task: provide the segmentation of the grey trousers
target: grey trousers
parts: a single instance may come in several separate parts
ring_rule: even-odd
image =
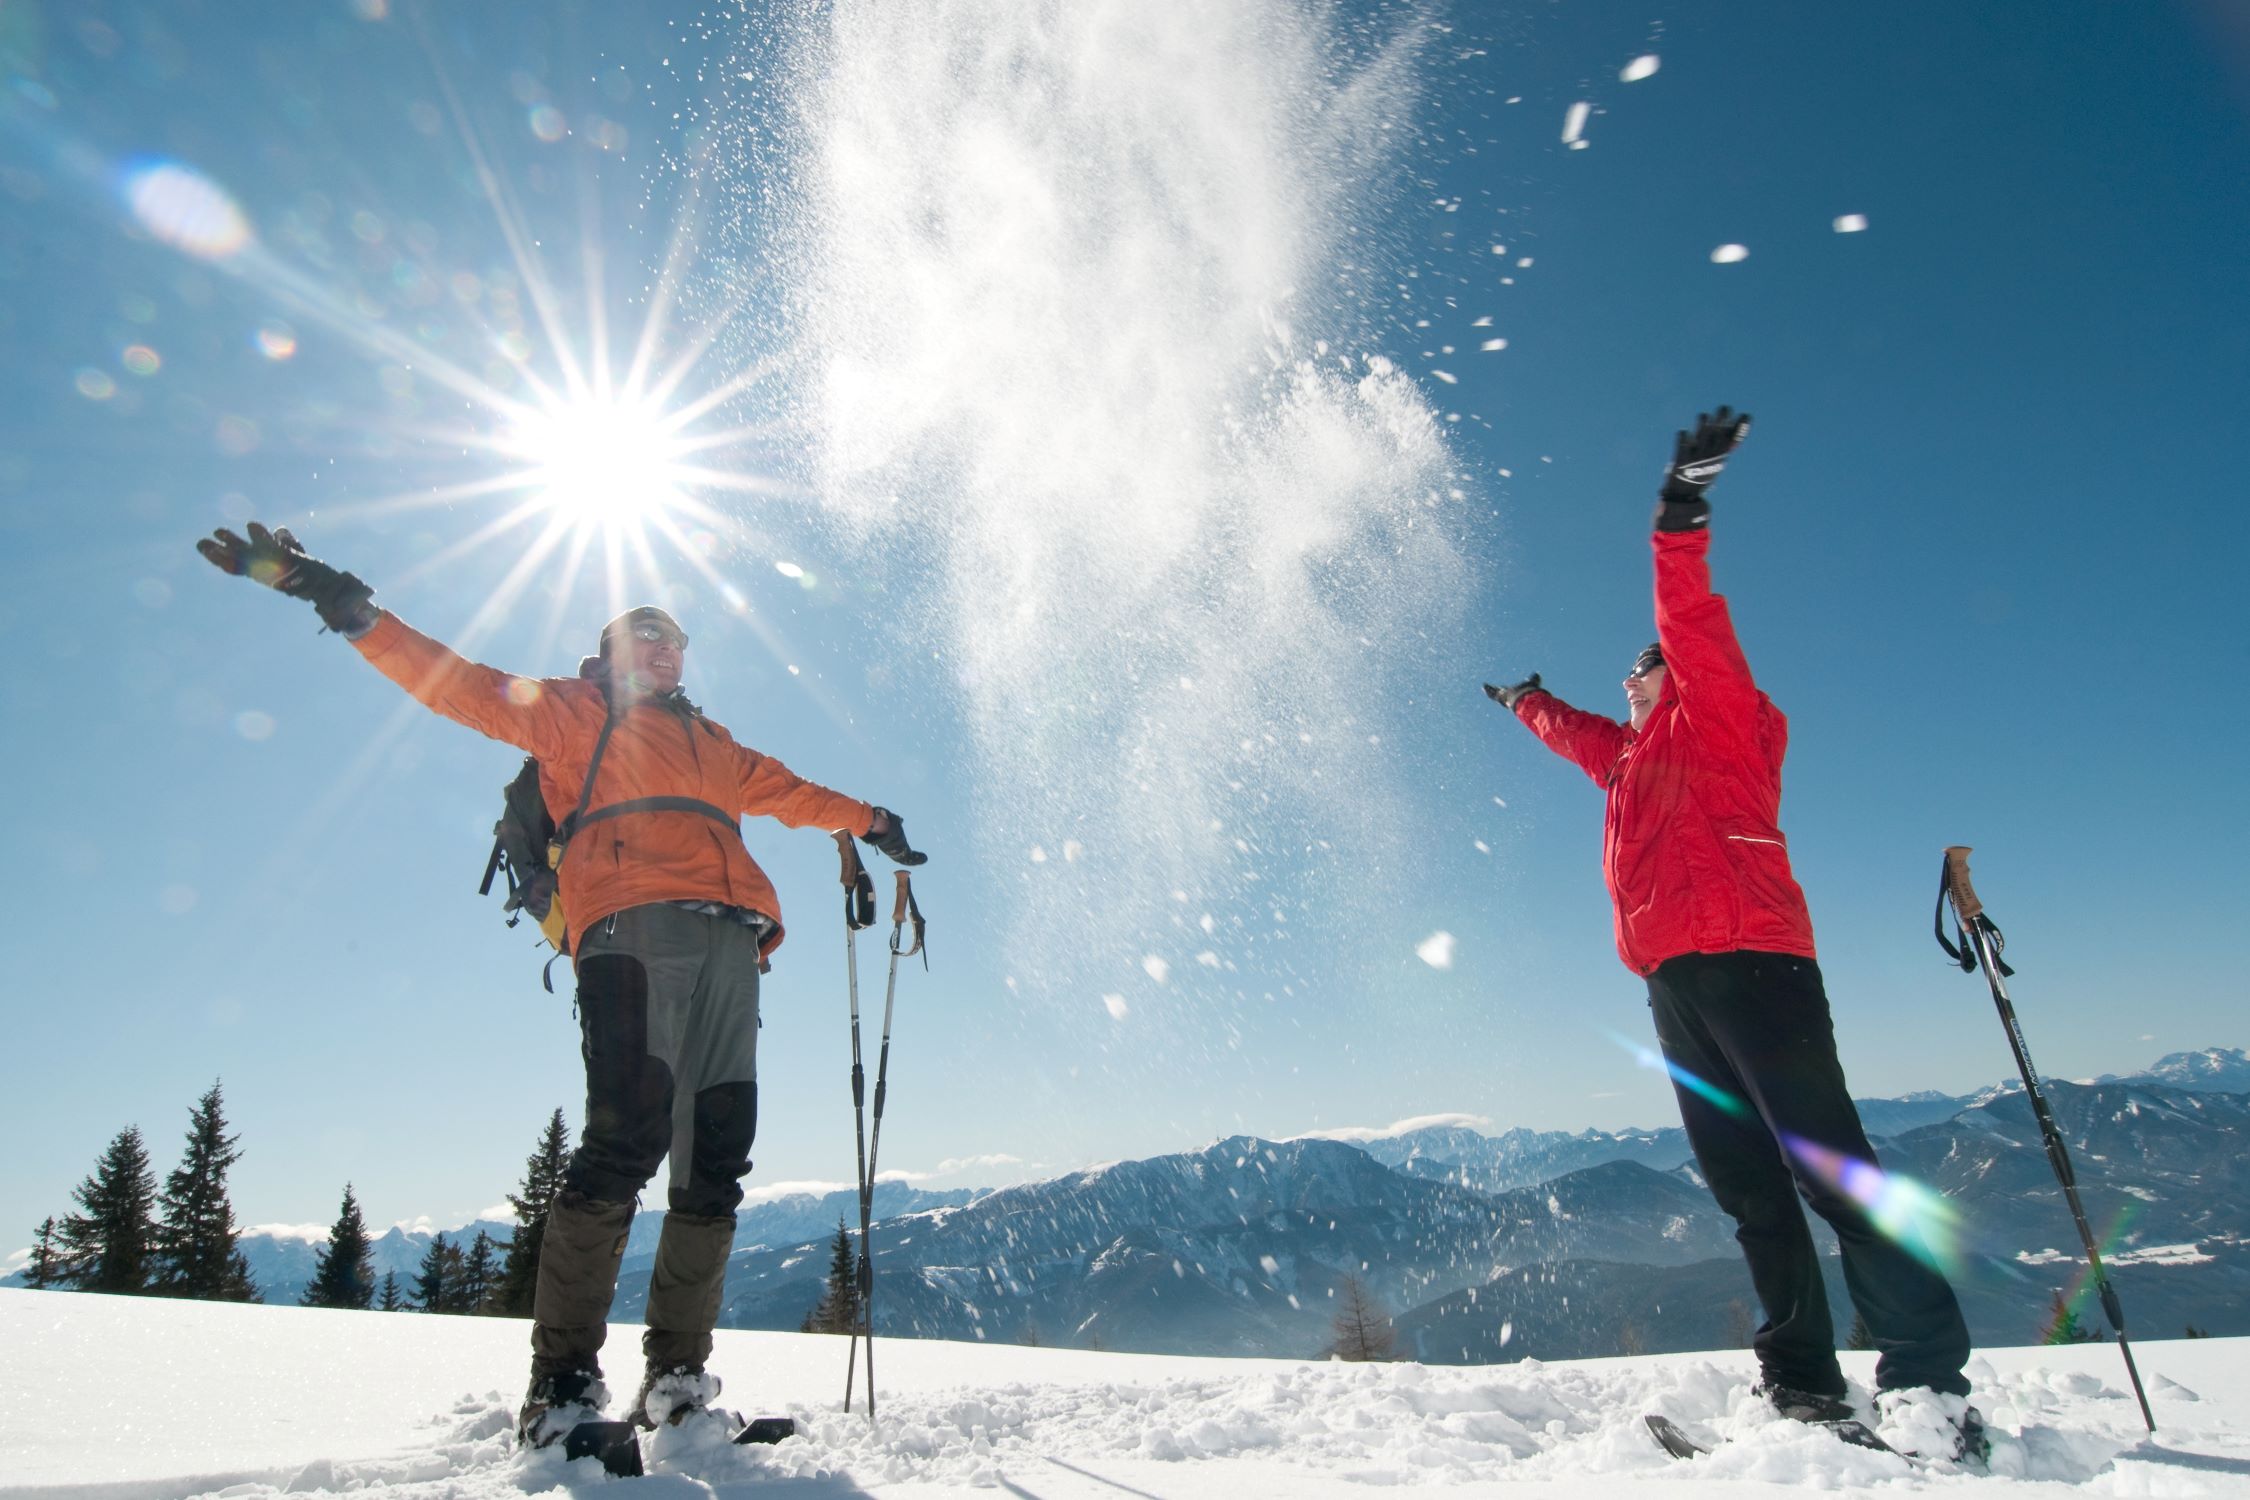
[[[708,1356],[755,1126],[759,964],[757,931],[734,921],[660,903],[627,909],[596,924],[577,945],[578,999],[587,1084],[586,1120],[543,1241],[533,1336],[535,1374],[596,1369],[634,1200],[666,1156],[670,1156],[669,1205],[651,1285],[643,1350],[652,1366],[700,1366]]]

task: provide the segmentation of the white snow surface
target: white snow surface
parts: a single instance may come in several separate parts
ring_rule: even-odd
[[[901,1340],[879,1340],[880,1425],[840,1413],[846,1341],[814,1335],[721,1331],[711,1367],[728,1383],[723,1404],[796,1416],[803,1436],[769,1449],[697,1442],[668,1431],[644,1442],[651,1478],[612,1482],[591,1464],[513,1452],[509,1431],[525,1374],[527,1325],[517,1321],[223,1305],[0,1289],[1,1498],[136,1500],[356,1492],[403,1500],[493,1500],[606,1491],[647,1500],[699,1497],[1029,1496],[1044,1500],[1236,1500],[1356,1496],[1394,1485],[1466,1496],[1609,1496],[1637,1490],[1689,1500],[1741,1500],[1794,1487],[1858,1496],[1950,1491],[1986,1496],[2250,1496],[2250,1338],[2139,1344],[2161,1433],[2146,1437],[2109,1343],[1981,1352],[1969,1371],[1997,1442],[1989,1479],[1849,1447],[1818,1431],[1776,1419],[1748,1394],[1754,1371],[1747,1351],[1465,1368],[1177,1357]],[[1669,1460],[1646,1435],[1640,1418],[1655,1410],[1723,1447],[1691,1463]],[[618,1325],[610,1340],[613,1383],[630,1384],[639,1329]],[[1864,1388],[1873,1356],[1845,1354],[1846,1371]]]

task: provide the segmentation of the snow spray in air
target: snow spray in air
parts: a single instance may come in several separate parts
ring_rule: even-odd
[[[1354,278],[1385,257],[1376,181],[1413,137],[1416,24],[1378,34],[1290,0],[1206,6],[1133,0],[936,0],[910,7],[842,0],[826,10],[799,58],[800,351],[814,361],[822,500],[864,537],[902,537],[927,585],[925,627],[965,692],[986,861],[1020,882],[1025,926],[1009,958],[1026,991],[1088,1002],[1106,989],[1115,1016],[1200,980],[1257,994],[1296,950],[1308,972],[1329,972],[1344,945],[1343,915],[1382,898],[1405,824],[1384,725],[1403,675],[1462,596],[1461,493],[1436,416],[1412,381],[1371,352]]]

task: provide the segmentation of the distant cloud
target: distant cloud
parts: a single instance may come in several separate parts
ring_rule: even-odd
[[[1026,1165],[1023,1159],[1006,1153],[989,1153],[980,1155],[945,1159],[938,1164],[933,1175],[944,1175],[965,1171]]]
[[[1420,1130],[1445,1127],[1479,1129],[1491,1123],[1490,1117],[1466,1113],[1440,1113],[1402,1119],[1386,1127],[1343,1127],[1307,1132],[1287,1139],[1317,1139],[1356,1142],[1391,1139]]]
[[[32,1250],[29,1246],[13,1252],[0,1260],[0,1276],[12,1275],[26,1266],[31,1258]]]
[[[245,1235],[265,1236],[280,1240],[299,1240],[312,1244],[324,1243],[329,1239],[330,1228],[329,1224],[261,1224],[244,1226],[239,1232]]]
[[[819,1197],[835,1192],[853,1189],[856,1185],[852,1183],[812,1180],[771,1182],[745,1191],[743,1202],[747,1205],[767,1203],[789,1197],[801,1195]]]

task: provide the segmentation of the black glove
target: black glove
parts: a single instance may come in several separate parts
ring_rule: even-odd
[[[928,855],[911,849],[903,830],[903,820],[896,814],[877,805],[874,809],[876,825],[881,827],[881,832],[871,831],[864,841],[896,863],[905,866],[918,866],[926,862]]]
[[[310,601],[325,626],[351,638],[362,634],[373,625],[381,612],[371,603],[373,590],[353,575],[339,571],[309,556],[287,528],[271,531],[256,521],[247,524],[248,541],[223,527],[197,544],[198,551],[223,572],[249,578],[291,597]]]
[[[1487,683],[1483,690],[1496,702],[1513,712],[1518,702],[1529,693],[1542,690],[1540,674],[1534,672],[1530,677],[1511,686],[1502,687]]]
[[[1728,456],[1745,439],[1751,423],[1747,413],[1738,416],[1724,405],[1714,413],[1699,414],[1697,426],[1692,433],[1682,430],[1677,435],[1674,458],[1666,474],[1655,523],[1659,531],[1699,530],[1708,524],[1709,508],[1705,493],[1723,469]]]

